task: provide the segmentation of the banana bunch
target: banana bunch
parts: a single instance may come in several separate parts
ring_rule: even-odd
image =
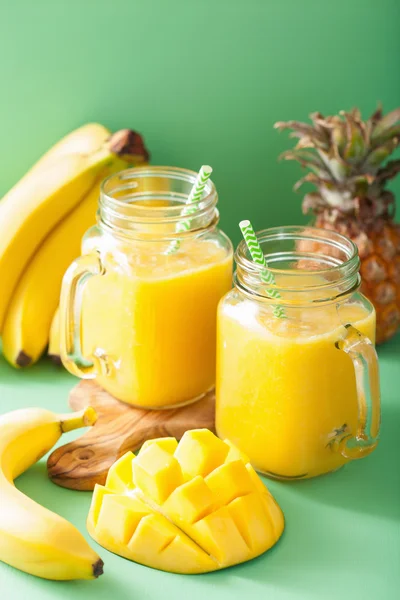
[[[81,238],[87,229],[94,224],[101,183],[105,177],[130,165],[138,166],[146,163],[149,156],[140,135],[130,130],[122,130],[112,135],[109,130],[99,124],[88,124],[72,132],[50,149],[6,195],[0,202],[0,329],[4,355],[10,364],[17,368],[29,366],[39,359],[49,342],[51,325],[55,339],[51,345],[58,344],[58,320],[55,315],[59,300],[62,278],[68,266],[80,253]],[[59,356],[58,346],[51,354]]]
[[[47,410],[36,408],[16,410],[0,417],[0,560],[14,567],[31,574],[48,579],[60,580],[97,578],[103,571],[103,562],[86,541],[80,532],[69,522],[30,499],[15,487],[14,480],[50,450],[64,432],[93,424],[96,419],[95,411],[89,407],[83,411],[66,415],[57,415]]]

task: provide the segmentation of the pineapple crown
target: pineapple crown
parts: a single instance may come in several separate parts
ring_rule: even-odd
[[[286,160],[295,160],[311,171],[297,182],[293,188],[297,190],[303,183],[308,182],[316,185],[317,191],[306,194],[303,201],[303,212],[316,214],[324,212],[332,223],[339,219],[352,217],[362,222],[365,226],[372,225],[377,218],[391,219],[394,215],[395,206],[393,193],[385,189],[386,183],[400,172],[400,159],[385,161],[400,144],[400,107],[384,116],[380,105],[367,121],[363,121],[359,109],[355,108],[349,112],[342,111],[337,115],[325,117],[318,112],[310,114],[311,124],[293,121],[275,123],[274,127],[279,130],[288,129],[292,130],[290,137],[299,139],[295,147],[280,156]]]

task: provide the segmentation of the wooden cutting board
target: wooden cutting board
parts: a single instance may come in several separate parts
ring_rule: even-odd
[[[108,470],[117,459],[129,450],[135,452],[148,439],[171,436],[180,439],[185,431],[196,428],[207,428],[215,432],[215,395],[213,390],[198,402],[180,408],[167,410],[146,410],[135,408],[119,401],[92,381],[82,381],[70,391],[69,406],[76,411],[90,405],[95,409],[98,415],[98,420],[85,434],[73,441],[56,449],[48,458],[48,475],[53,482],[63,487],[78,490],[93,490],[95,483],[104,484]]]

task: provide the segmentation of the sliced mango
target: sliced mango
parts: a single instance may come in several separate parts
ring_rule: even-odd
[[[132,460],[136,457],[133,453],[129,451],[116,461],[110,468],[107,475],[106,483],[106,487],[116,492],[124,493],[128,487],[130,489],[134,487],[132,472]]]
[[[127,558],[151,567],[178,573],[202,573],[227,567],[250,559],[264,552],[274,545],[281,535],[284,527],[284,518],[281,510],[244,455],[229,442],[223,442],[208,430],[194,430],[185,433],[179,444],[172,438],[162,438],[146,442],[136,457],[131,453],[124,455],[110,469],[105,487],[96,485],[87,522],[89,533],[97,542],[109,550]]]
[[[89,517],[94,526],[96,526],[104,498],[105,495],[114,493],[113,491],[102,486],[98,484],[95,484],[92,499]]]
[[[141,448],[141,453],[145,450],[150,446],[154,444],[173,455],[178,445],[178,441],[174,438],[170,437],[165,438],[157,438],[150,440],[144,442]]]
[[[117,544],[128,544],[143,518],[151,513],[151,509],[145,504],[136,498],[125,495],[114,495],[110,494],[105,496],[103,500],[96,527],[97,534],[104,539],[106,538],[111,540]]]
[[[140,522],[134,534],[128,544],[128,547],[133,554],[140,556],[156,555],[162,552],[174,539],[178,533],[177,528],[162,515],[158,513],[151,513],[143,518]]]
[[[181,466],[185,478],[189,479],[199,475],[204,477],[224,462],[229,452],[229,447],[210,431],[206,429],[186,431],[179,443],[175,455]]]
[[[229,445],[229,451],[227,456],[225,462],[229,462],[237,460],[241,460],[246,464],[250,462],[248,456],[243,452],[238,449],[233,443],[228,440],[224,440],[225,444]]]
[[[224,464],[214,470],[205,478],[205,482],[210,489],[217,500],[219,506],[227,505],[231,501],[240,496],[251,493],[253,490],[254,486],[246,467],[242,460],[236,460]]]
[[[217,510],[196,523],[189,529],[191,536],[200,545],[224,567],[245,561],[250,557],[250,551],[247,545],[230,514],[227,507],[222,507]]]
[[[205,552],[193,541],[183,533],[179,533],[169,545],[158,556],[159,563],[149,563],[147,565],[171,572],[176,572],[190,574],[204,573],[217,570],[219,566],[217,562]]]
[[[161,514],[152,514],[143,519],[128,545],[128,549],[136,561],[151,567],[173,572],[198,573],[215,570],[219,567],[216,562],[188,537],[180,531]]]
[[[202,477],[198,476],[176,488],[169,497],[163,506],[163,511],[175,522],[183,522],[187,524],[192,524],[205,516],[211,512],[215,505],[215,499],[211,490]]]
[[[271,517],[266,510],[262,500],[258,494],[253,492],[247,495],[237,498],[230,503],[227,508],[248,547],[256,554],[260,554],[275,544],[276,537]]]
[[[177,459],[158,444],[152,444],[139,453],[139,455],[132,460],[133,475],[133,479],[136,486],[140,488],[143,494],[158,504],[162,504],[168,497],[175,488],[183,483],[182,471]]]

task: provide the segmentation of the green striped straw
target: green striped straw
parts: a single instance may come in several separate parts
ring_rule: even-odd
[[[274,276],[269,269],[264,255],[253,228],[249,220],[242,220],[239,224],[243,237],[253,261],[258,265],[264,267],[260,275],[262,282],[268,285],[274,285],[276,284]],[[280,318],[287,318],[284,309],[279,305],[273,305],[273,315]],[[271,298],[280,299],[281,297],[278,291],[272,288],[267,288],[267,293]]]
[[[193,214],[198,210],[198,203],[200,202],[206,184],[212,173],[212,168],[208,165],[203,165],[200,170],[197,176],[194,184],[186,201],[182,215],[185,216]],[[178,223],[176,230],[177,232],[182,233],[189,231],[191,224],[191,219],[184,219]],[[165,253],[169,255],[172,254],[178,250],[181,244],[181,240],[174,240],[167,249]]]

